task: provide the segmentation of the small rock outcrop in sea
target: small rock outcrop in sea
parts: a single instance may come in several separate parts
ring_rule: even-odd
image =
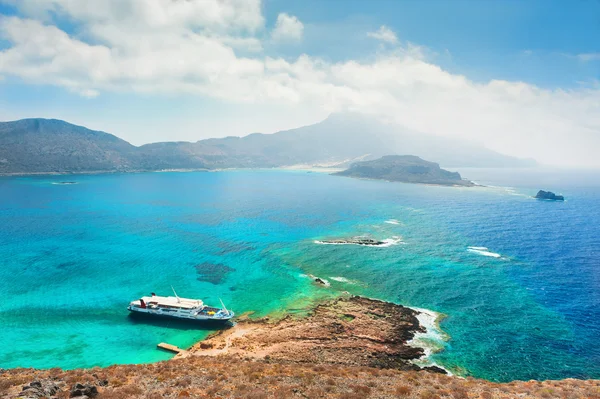
[[[534,198],[539,199],[551,200],[558,201],[564,201],[564,196],[560,195],[556,195],[555,193],[548,191],[540,190],[536,195]]]
[[[56,381],[50,380],[35,380],[27,385],[23,386],[22,391],[18,396],[18,398],[27,399],[34,399],[50,397],[56,395],[60,390],[60,385]]]
[[[80,399],[97,397],[98,393],[97,387],[91,384],[86,384],[76,383],[72,388],[70,392],[70,398],[78,398]]]
[[[325,279],[309,274],[308,277],[312,279],[314,283],[327,287],[331,286],[330,285],[330,283]]]
[[[356,245],[375,246],[380,246],[385,244],[385,242],[369,238],[351,238],[349,239],[344,239],[322,240],[318,241],[319,243],[328,244],[352,244]]]

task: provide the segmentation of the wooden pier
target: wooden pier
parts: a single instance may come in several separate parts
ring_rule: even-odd
[[[183,352],[185,352],[185,350],[178,347],[177,346],[166,343],[159,343],[157,346],[162,349],[179,354]]]

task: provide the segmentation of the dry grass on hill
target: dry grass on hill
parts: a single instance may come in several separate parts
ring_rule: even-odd
[[[330,398],[351,399],[374,398],[458,399],[477,398],[542,398],[589,399],[600,398],[600,381],[594,380],[582,381],[578,380],[513,382],[506,384],[498,384],[470,378],[464,379],[436,373],[346,366],[297,364],[242,359],[230,356],[214,357],[195,356],[186,358],[146,365],[127,365],[79,370],[63,371],[59,369],[43,370],[21,369],[4,371],[0,376],[0,398],[17,398],[23,386],[34,380],[41,381],[51,380],[61,387],[56,398],[68,398],[70,387],[77,383],[90,383],[99,387],[98,399],[144,398],[149,399],[190,397],[195,398]]]

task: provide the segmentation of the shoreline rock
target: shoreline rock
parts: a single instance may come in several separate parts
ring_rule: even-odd
[[[533,198],[540,199],[556,201],[564,201],[564,196],[560,195],[556,195],[555,193],[549,191],[539,190],[535,197]]]
[[[316,276],[315,276],[311,274],[306,275],[315,283],[318,285],[325,287],[329,287],[330,285],[329,281],[326,280],[326,279]]]

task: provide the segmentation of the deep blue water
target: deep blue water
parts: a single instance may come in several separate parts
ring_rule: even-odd
[[[445,313],[441,326],[447,337],[446,343],[433,334],[431,343],[444,348],[431,359],[456,373],[496,380],[566,378],[600,378],[600,184],[590,172],[463,170],[462,175],[496,188],[448,188],[350,179],[300,171],[232,171],[212,173],[157,173],[68,177],[77,185],[55,185],[65,177],[0,178],[0,326],[0,367],[75,367],[156,361],[170,356],[154,348],[161,341],[186,347],[210,332],[174,322],[146,323],[129,318],[125,307],[129,301],[152,291],[168,295],[172,284],[180,296],[203,298],[208,304],[218,304],[219,298],[238,313],[249,311],[259,315],[302,309],[314,301],[348,291]],[[384,248],[320,245],[314,240],[365,234],[397,243]],[[540,188],[557,190],[568,198],[564,203],[533,200],[531,196]],[[309,273],[329,279],[331,288],[317,287],[304,275]],[[469,252],[469,247],[487,247]]]

